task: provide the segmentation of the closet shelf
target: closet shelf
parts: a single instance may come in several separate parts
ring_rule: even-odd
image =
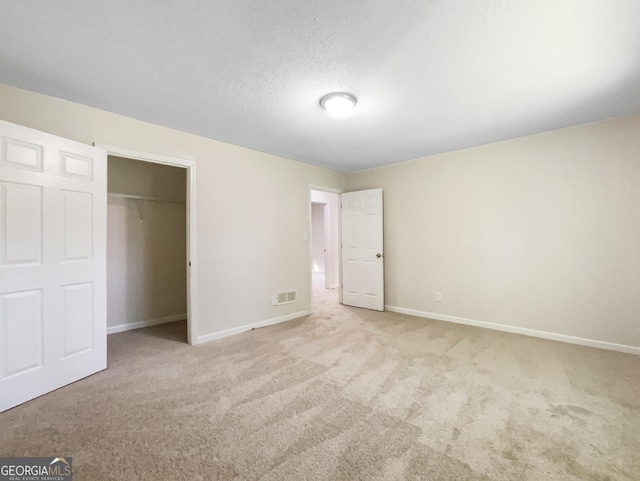
[[[162,202],[184,204],[186,201],[169,200],[153,197],[144,196],[127,194],[113,193],[108,193],[108,198],[115,199],[125,199],[140,200],[158,202]]]

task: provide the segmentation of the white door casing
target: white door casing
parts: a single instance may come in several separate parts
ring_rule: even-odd
[[[342,302],[346,305],[384,311],[384,269],[383,246],[383,205],[382,190],[380,188],[341,194],[342,214]]]
[[[6,122],[0,122],[0,412],[107,368],[106,367],[106,151]]]
[[[101,143],[94,143],[95,146],[105,151],[109,157],[111,155],[130,159],[187,169],[187,176],[186,208],[187,212],[187,253],[186,257],[187,287],[187,334],[189,344],[194,345],[203,342],[199,338],[197,316],[197,267],[196,234],[197,230],[196,221],[196,161],[149,153]]]

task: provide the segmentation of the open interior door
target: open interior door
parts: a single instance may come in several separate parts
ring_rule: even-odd
[[[384,311],[384,275],[383,242],[383,212],[382,189],[371,189],[367,190],[341,194],[342,214],[342,304]]]
[[[0,120],[0,412],[106,368],[106,153],[102,150],[6,122]]]

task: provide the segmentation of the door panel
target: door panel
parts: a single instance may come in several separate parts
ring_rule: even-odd
[[[383,214],[382,189],[371,189],[363,191],[341,194],[342,206],[342,297],[343,304],[384,311],[384,273],[383,250]]]
[[[15,139],[7,138],[3,140],[2,149],[2,159],[0,163],[10,167],[42,172],[43,168],[43,150],[42,146],[19,141]]]
[[[13,183],[1,182],[1,194],[4,199],[2,215],[4,221],[2,225],[2,232],[4,240],[4,262],[9,263],[40,263],[42,256],[42,187]]]
[[[87,260],[91,259],[92,251],[92,230],[93,216],[92,195],[87,193],[66,191],[62,191],[64,196],[64,224],[65,228],[64,247],[65,256],[63,261],[76,260]]]
[[[7,334],[1,350],[2,359],[6,361],[6,365],[0,376],[11,376],[42,365],[42,355],[43,351],[42,340],[42,290],[31,290],[19,292],[9,293],[2,296],[2,307],[4,314],[3,332]]]
[[[106,368],[106,153],[99,149],[5,122],[0,123],[0,412]]]
[[[93,285],[89,283],[62,286],[63,293],[65,345],[65,357],[87,350],[92,349],[93,313]]]

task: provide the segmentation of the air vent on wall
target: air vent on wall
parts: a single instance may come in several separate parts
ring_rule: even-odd
[[[275,295],[271,296],[271,305],[279,305],[284,304],[291,303],[296,301],[297,291],[290,291],[286,292],[280,292]]]

